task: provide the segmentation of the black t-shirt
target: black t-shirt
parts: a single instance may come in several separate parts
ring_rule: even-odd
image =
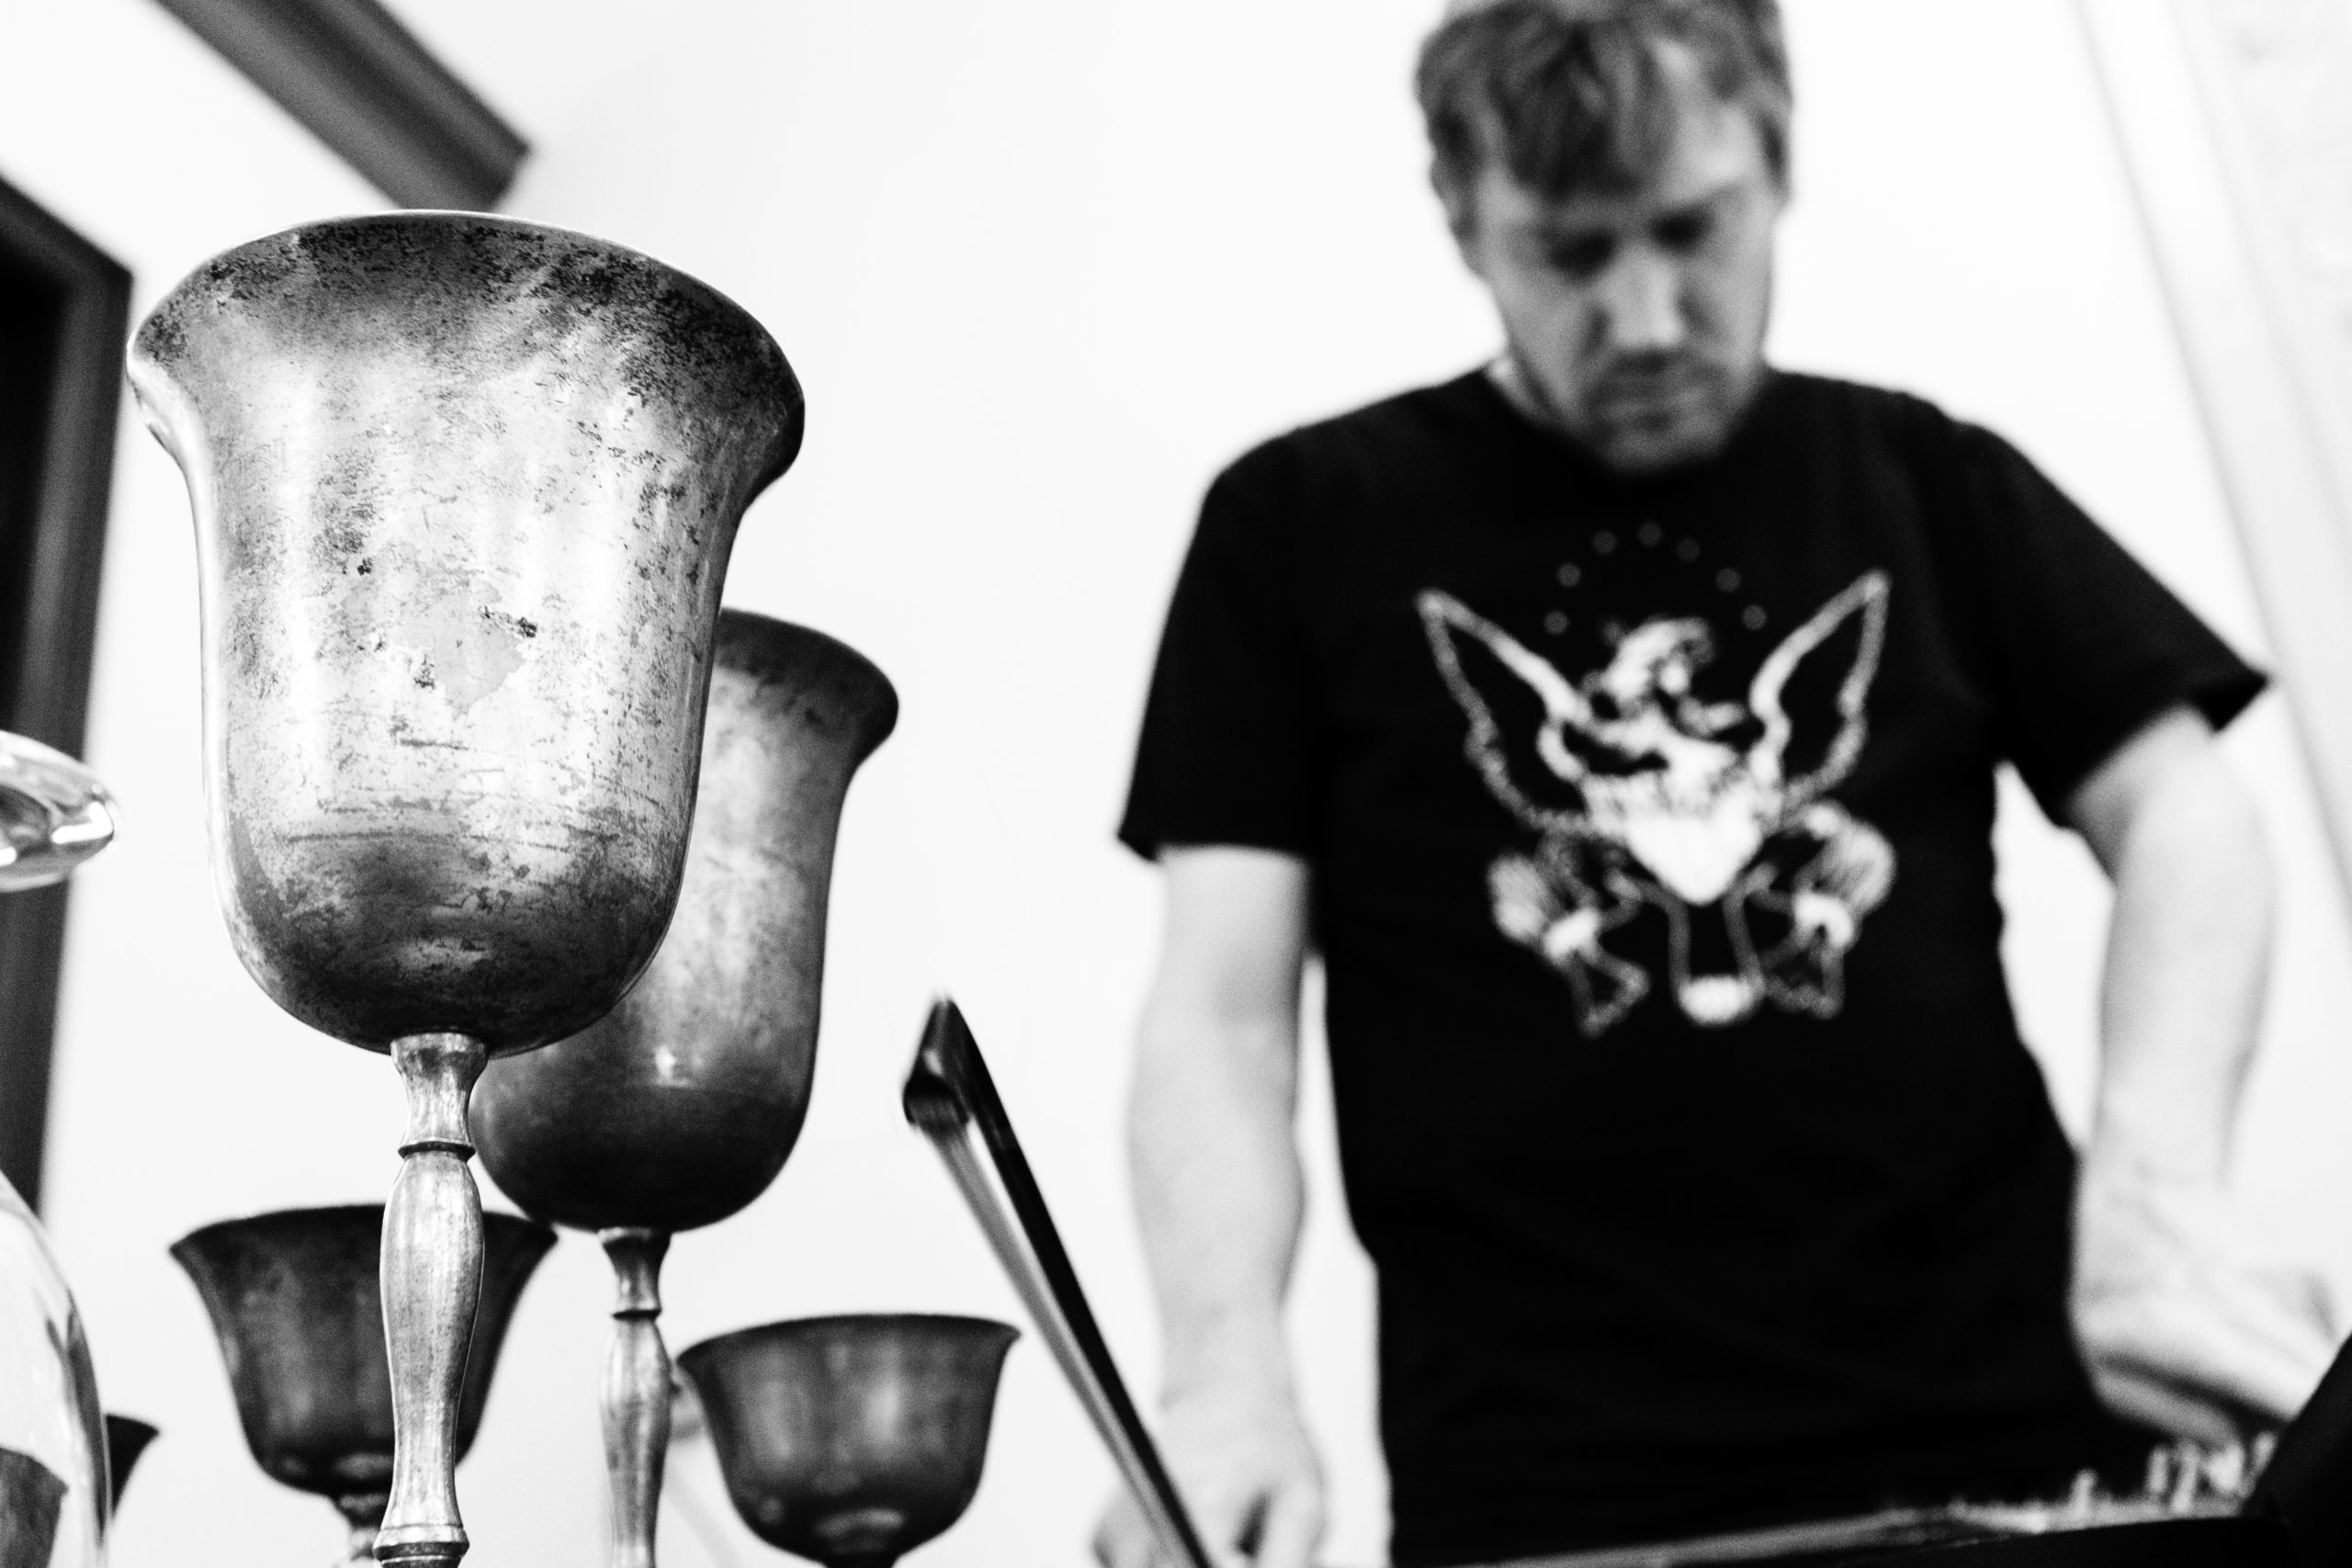
[[[1775,373],[1724,452],[1705,465],[1643,481],[1622,480],[1522,418],[1476,373],[1293,433],[1250,452],[1214,483],[1176,592],[1150,694],[1122,840],[1147,856],[1171,843],[1269,846],[1309,863],[1349,1208],[1378,1270],[1382,1413],[1399,1564],[1461,1562],[1875,1506],[2061,1488],[2077,1466],[2126,1460],[2133,1446],[2092,1398],[2065,1316],[2073,1156],[2016,1027],[2000,964],[1991,834],[1996,764],[2011,761],[2049,811],[2142,724],[2185,701],[2224,724],[2261,689],[2257,676],[2008,445],[1906,395]]]

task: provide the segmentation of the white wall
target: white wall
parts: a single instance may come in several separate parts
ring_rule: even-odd
[[[1910,386],[2010,434],[2236,645],[2259,657],[2267,645],[2117,150],[2103,115],[2086,40],[2070,6],[2049,0],[1888,5],[1869,0],[1795,0],[1801,191],[1786,236],[1776,350],[1788,361]],[[2352,1244],[2340,1195],[2352,1191],[2352,1167],[2335,1131],[2352,1095],[2352,1059],[2343,1048],[2352,933],[2281,696],[2266,696],[2226,737],[2231,758],[2259,795],[2284,888],[2281,943],[2264,1049],[2241,1138],[2240,1185],[2256,1216],[2276,1219],[2352,1284]],[[2107,907],[2104,884],[2075,840],[2053,832],[2010,779],[1999,838],[2011,928],[2007,951],[2026,1034],[2040,1048],[2069,1125],[2082,1129],[2095,1064],[2095,965]]]
[[[809,1128],[776,1188],[737,1221],[680,1241],[668,1269],[671,1343],[786,1314],[876,1307],[1019,1313],[928,1152],[900,1123],[895,1095],[928,996],[951,988],[974,1020],[1113,1342],[1140,1389],[1152,1383],[1152,1327],[1116,1145],[1125,1040],[1155,936],[1154,880],[1109,841],[1159,611],[1203,483],[1262,434],[1475,361],[1492,333],[1426,198],[1405,73],[1436,0],[1196,0],[1189,6],[604,0],[410,0],[397,7],[537,140],[512,209],[632,243],[704,276],[770,323],[809,389],[807,453],[745,524],[729,598],[847,637],[898,682],[904,716],[854,790],[838,864],[824,1039]],[[161,1249],[194,1225],[243,1210],[381,1197],[401,1116],[390,1069],[283,1020],[235,967],[209,900],[198,788],[194,561],[176,470],[130,421],[119,467],[89,752],[124,800],[123,838],[77,885],[52,1124],[49,1212],[89,1319],[108,1404],[164,1426],[120,1518],[119,1563],[324,1560],[332,1516],[262,1479],[244,1457],[202,1311]],[[1906,384],[2011,434],[2244,647],[2261,641],[2069,8],[2060,0],[1791,0],[1803,118],[1776,350],[1785,362]],[[202,256],[251,233],[378,200],[145,0],[0,0],[0,171],[134,267],[141,308]],[[2345,1016],[2346,933],[2281,714],[2269,698],[2230,741],[2263,796],[2289,886],[2286,940],[2244,1165],[2252,1199],[2352,1282],[2339,1204],[2352,1176],[2328,1131],[2352,1102],[2332,1022]],[[602,1254],[568,1239],[526,1295],[463,1494],[483,1564],[590,1560],[602,1549],[594,1393],[608,1288]],[[1318,1072],[1309,1129],[1315,1191],[1295,1316],[1309,1401],[1334,1473],[1334,1563],[1378,1561],[1384,1496],[1371,1435],[1369,1281],[1340,1214]],[[916,1562],[1076,1563],[1109,1469],[1035,1342],[1013,1352],[989,1473],[969,1518]],[[2001,829],[2020,1009],[2072,1114],[2087,1086],[2100,890],[2084,857],[2022,807]],[[684,1509],[723,1511],[703,1452],[683,1455],[665,1546],[673,1568],[711,1561]],[[713,1521],[735,1562],[765,1556],[729,1517]]]

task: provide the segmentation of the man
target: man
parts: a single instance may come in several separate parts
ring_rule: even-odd
[[[2155,1432],[2221,1441],[2293,1412],[2330,1357],[2334,1334],[2307,1277],[2260,1273],[2234,1257],[2221,1209],[2230,1123],[2262,1002],[2272,893],[2256,818],[2212,741],[2261,681],[2007,445],[1902,395],[1769,370],[1762,358],[1775,224],[1786,200],[1789,86],[1772,0],[1497,0],[1456,10],[1426,44],[1419,75],[1440,197],[1466,263],[1492,293],[1508,346],[1491,368],[1291,434],[1243,457],[1213,486],[1170,615],[1122,838],[1165,869],[1166,945],[1141,1029],[1130,1123],[1138,1205],[1166,1334],[1165,1446],[1212,1546],[1272,1568],[1305,1568],[1321,1527],[1321,1486],[1289,1378],[1280,1309],[1300,1218],[1294,1112],[1300,965],[1319,949],[1351,1215],[1378,1269],[1382,1411],[1398,1565],[1476,1562],[1919,1501],[2059,1493],[2080,1469],[2135,1467]],[[1999,965],[1990,829],[2002,761],[2087,842],[2115,884],[2097,1122],[2079,1169],[2015,1028]],[[1116,1568],[1150,1559],[1133,1512],[1114,1507],[1097,1549]]]

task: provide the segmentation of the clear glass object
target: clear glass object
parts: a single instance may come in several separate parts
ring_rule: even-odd
[[[0,730],[0,894],[58,883],[112,840],[115,829],[112,801],[95,775],[75,759],[24,737]]]
[[[4,1177],[0,1177],[0,1568],[96,1568],[102,1564],[109,1509],[109,1482],[103,1420],[89,1350],[73,1298],[39,1221]],[[115,829],[111,803],[96,778],[74,759],[25,738],[0,730],[0,893],[57,883],[111,840]]]
[[[0,1568],[95,1568],[103,1563],[109,1492],[103,1423],[91,1358],[74,1301],[37,1219],[5,1178],[0,1178]]]

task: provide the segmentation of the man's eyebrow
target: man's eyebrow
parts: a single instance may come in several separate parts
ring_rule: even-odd
[[[1698,212],[1702,209],[1717,205],[1738,195],[1744,183],[1738,176],[1730,176],[1685,198],[1661,207],[1655,215],[1659,218],[1668,218]]]
[[[1742,184],[1741,177],[1735,175],[1724,178],[1687,197],[1637,215],[1629,211],[1587,217],[1566,217],[1549,213],[1536,215],[1526,227],[1534,238],[1544,242],[1572,243],[1612,236],[1630,226],[1640,227],[1692,215],[1736,197]]]
[[[1597,220],[1538,220],[1527,227],[1529,234],[1540,243],[1564,244],[1580,243],[1614,238],[1623,226],[1621,222]]]

